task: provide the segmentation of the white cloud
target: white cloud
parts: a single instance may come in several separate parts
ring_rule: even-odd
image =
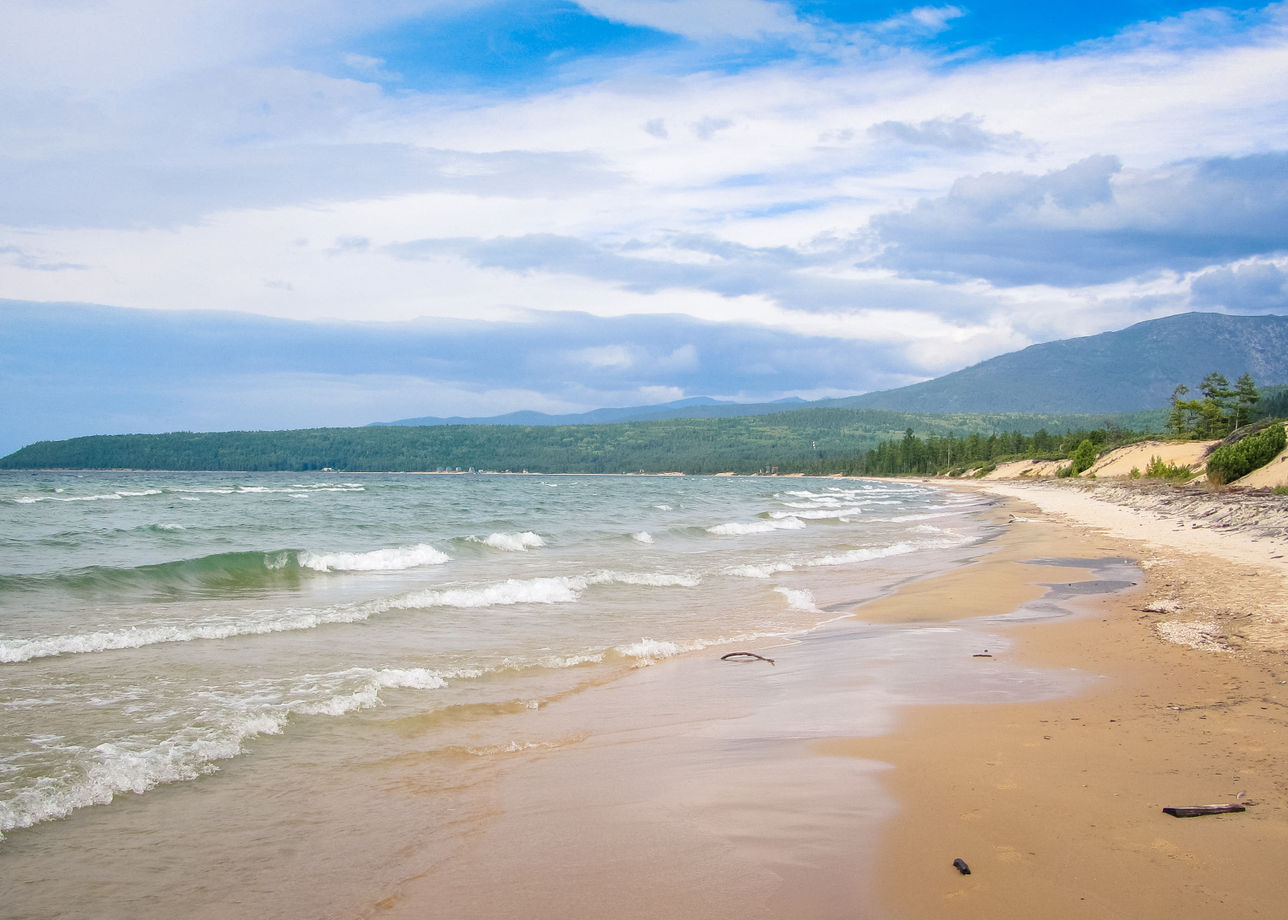
[[[910,31],[932,35],[941,32],[950,27],[952,21],[966,14],[960,7],[950,6],[921,6],[878,22],[871,27],[878,32],[899,32]]]
[[[646,27],[694,39],[747,38],[802,35],[808,31],[788,4],[766,0],[578,0],[579,5],[594,15],[617,22]]]
[[[1288,249],[1288,152],[1181,162],[1162,169],[1125,171],[1116,157],[1094,156],[1047,174],[995,173],[958,180],[947,196],[923,200],[913,209],[875,217],[874,226],[889,246],[879,262],[922,277],[978,277],[1002,286],[1042,283],[1064,286],[1090,285],[1142,275],[1183,271]]]
[[[440,93],[413,80],[385,89],[397,59],[364,39],[411,14],[438,14],[468,6],[470,0],[361,5],[329,0],[190,5],[154,2],[44,3],[16,0],[0,9],[0,294],[15,298],[257,312],[280,317],[499,321],[567,309],[610,319],[681,314],[706,323],[797,333],[889,355],[880,380],[904,379],[1069,331],[1094,332],[1192,304],[1269,303],[1274,240],[1285,235],[1273,177],[1288,146],[1288,84],[1282,78],[1287,45],[1282,4],[1246,32],[1231,14],[1186,17],[1052,55],[940,59],[928,47],[902,44],[896,54],[796,15],[787,3],[587,1],[592,14],[681,36],[688,41],[554,75],[533,89]],[[678,373],[704,371],[711,357],[702,341],[599,354],[602,368],[638,369],[646,358]],[[925,35],[952,23],[957,7],[923,7],[887,26]],[[616,386],[618,395],[667,384],[653,380]],[[1266,164],[1255,182],[1234,167]],[[599,340],[566,348],[609,349]]]
[[[1252,260],[1218,268],[1199,274],[1190,281],[1194,304],[1202,308],[1218,307],[1242,313],[1265,311],[1284,312],[1288,307],[1288,258],[1278,261]]]
[[[583,365],[593,370],[609,368],[622,369],[628,369],[635,365],[636,361],[631,348],[621,345],[608,345],[565,353],[569,362]]]

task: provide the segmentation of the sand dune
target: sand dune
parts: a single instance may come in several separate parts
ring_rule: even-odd
[[[1133,470],[1142,475],[1155,458],[1173,466],[1187,467],[1195,473],[1195,484],[1203,484],[1207,454],[1220,442],[1211,440],[1186,442],[1152,440],[1117,448],[1103,455],[1081,478],[1109,479],[1132,477]],[[1070,462],[1066,459],[1057,461],[1041,460],[1019,460],[998,464],[996,469],[981,477],[984,481],[1035,480],[1055,478],[1059,469]],[[1242,488],[1269,488],[1288,485],[1288,448],[1272,462],[1232,484]]]

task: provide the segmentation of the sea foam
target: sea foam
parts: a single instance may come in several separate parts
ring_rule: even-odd
[[[299,553],[298,560],[301,567],[323,572],[349,571],[390,572],[431,565],[438,565],[451,561],[449,556],[427,544],[419,544],[414,546],[391,548],[355,553],[323,553],[304,551]]]
[[[313,675],[246,686],[238,694],[224,691],[205,695],[217,707],[198,716],[193,723],[158,741],[108,741],[90,748],[61,746],[73,756],[66,776],[42,776],[0,802],[0,840],[3,832],[65,817],[81,807],[110,803],[119,793],[143,793],[162,784],[189,781],[218,770],[217,762],[241,755],[246,742],[258,736],[281,734],[293,716],[338,716],[381,704],[380,690],[390,688],[433,690],[447,686],[449,679],[477,676],[480,671],[441,672],[422,668],[399,669],[353,668],[327,675]]]
[[[533,532],[520,532],[516,533],[493,533],[485,538],[470,537],[466,538],[472,542],[477,542],[499,550],[511,552],[520,552],[544,546],[545,542],[541,536]]]
[[[525,604],[552,604],[575,603],[591,586],[616,584],[655,587],[692,587],[700,583],[700,578],[694,575],[666,573],[633,573],[604,570],[586,575],[537,577],[530,579],[511,579],[486,585],[417,591],[381,602],[389,609],[411,609],[433,607],[476,608]]]
[[[730,522],[706,528],[708,532],[716,535],[733,536],[763,534],[781,530],[795,530],[804,529],[807,525],[797,516],[788,516],[782,518],[750,522]]]
[[[791,609],[812,613],[820,613],[824,612],[817,606],[813,594],[807,589],[794,589],[780,586],[773,589],[783,596]]]

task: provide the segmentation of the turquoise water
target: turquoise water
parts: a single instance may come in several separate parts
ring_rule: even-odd
[[[899,579],[945,564],[941,554],[972,545],[983,531],[971,515],[981,500],[910,483],[764,478],[6,472],[0,476],[0,867],[18,876],[44,866],[45,911],[95,916],[84,902],[87,881],[64,871],[72,853],[119,877],[158,871],[192,840],[187,820],[214,801],[222,804],[201,828],[204,871],[286,876],[282,842],[322,821],[344,825],[353,845],[346,850],[331,829],[310,859],[319,872],[371,872],[353,849],[379,847],[369,816],[384,805],[350,782],[355,757],[391,782],[463,787],[494,754],[521,751],[536,743],[514,735],[513,720],[630,671],[685,653],[798,634],[844,614]],[[166,897],[158,891],[121,914],[164,916]],[[316,803],[349,798],[342,815]],[[192,881],[193,867],[179,862],[172,874]],[[380,817],[386,831],[402,819],[393,812]]]

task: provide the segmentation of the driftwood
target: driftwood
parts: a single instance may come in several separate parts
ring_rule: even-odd
[[[767,662],[774,666],[774,659],[750,652],[732,652],[721,656],[721,660],[727,661],[734,660],[758,660]]]
[[[962,858],[955,858],[952,865],[963,875],[971,875],[971,870],[967,863]]]
[[[1177,817],[1189,817],[1216,814],[1244,812],[1247,807],[1243,804],[1223,804],[1219,805],[1193,806],[1164,807],[1163,812]]]

